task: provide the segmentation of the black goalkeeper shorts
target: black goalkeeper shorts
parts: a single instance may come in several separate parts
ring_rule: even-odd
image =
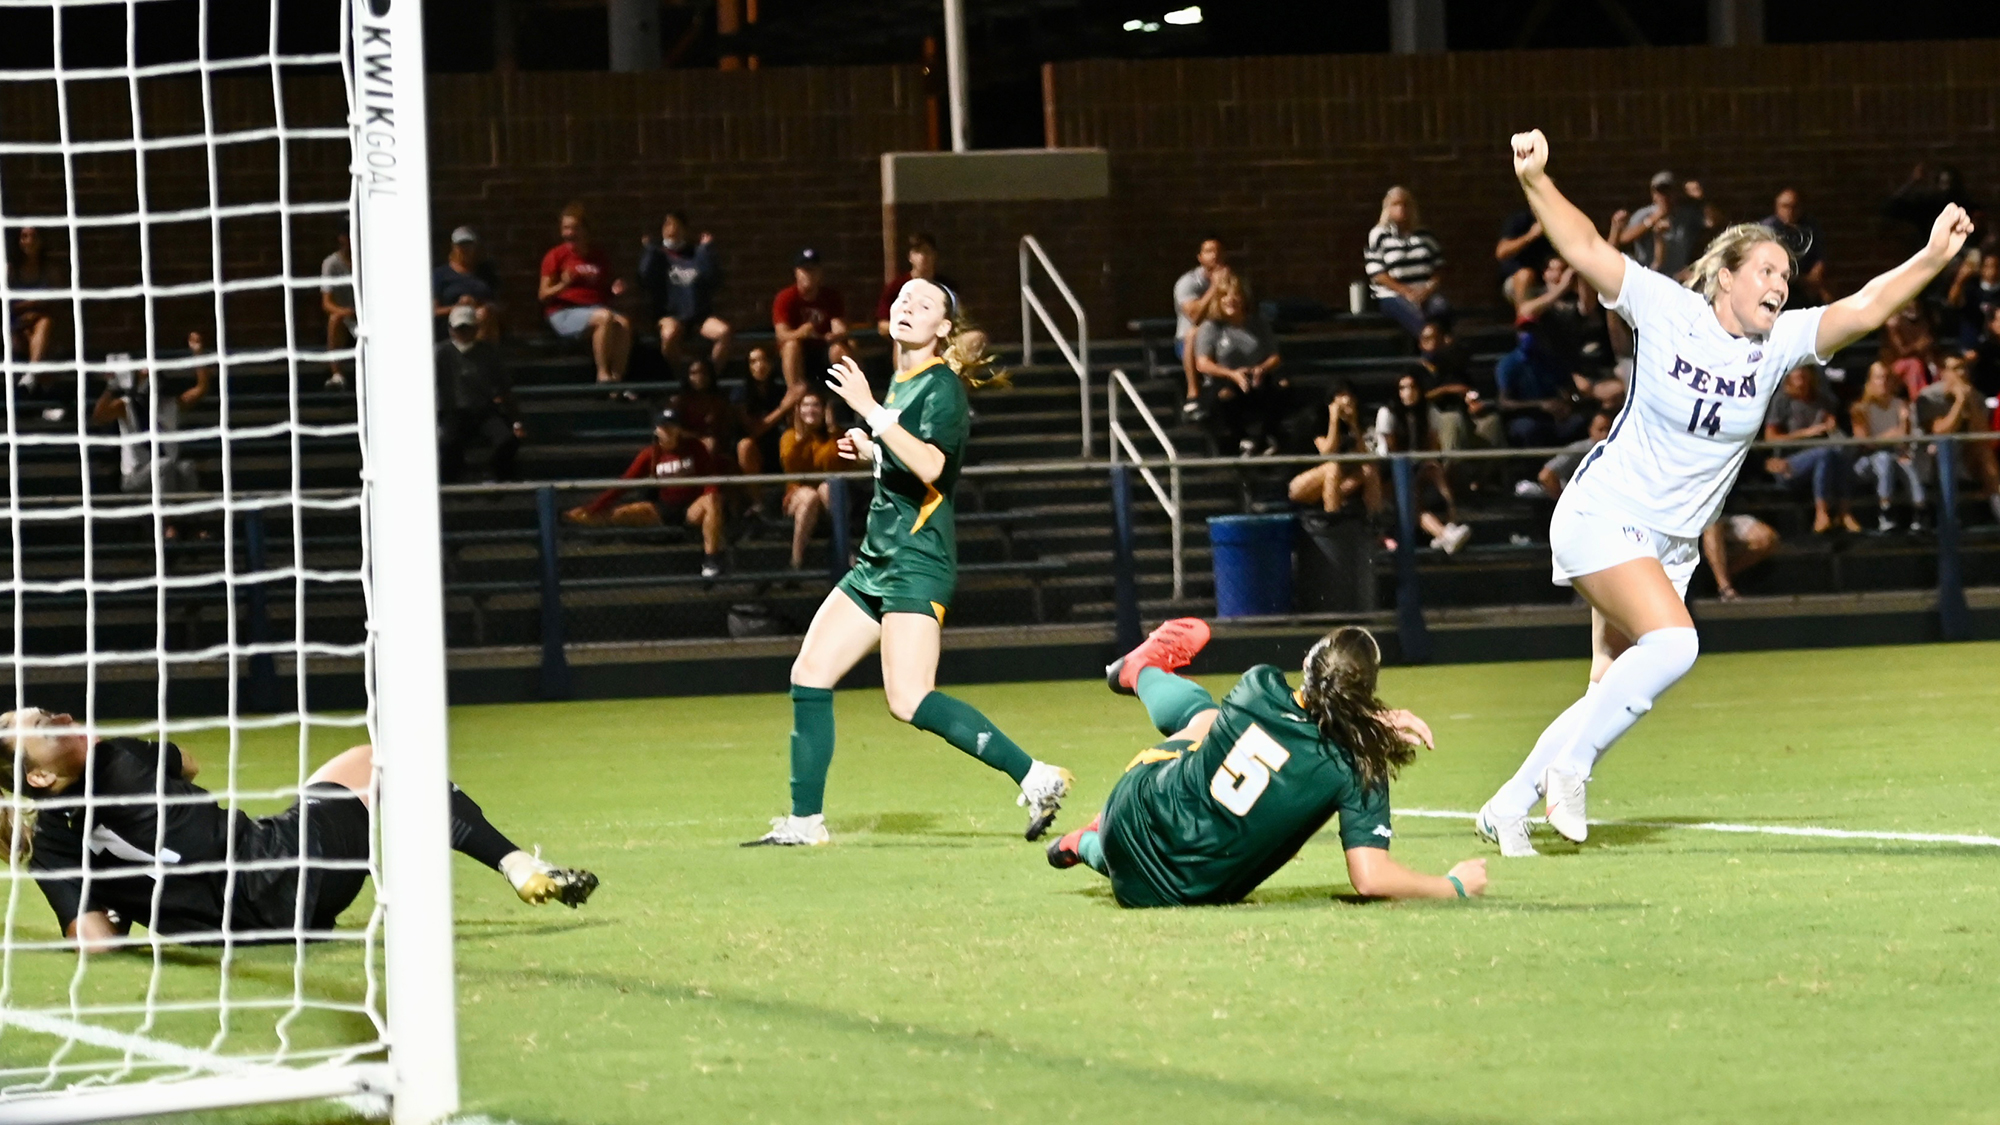
[[[249,820],[237,844],[239,860],[299,860],[302,840],[308,863],[301,897],[298,866],[291,864],[237,873],[231,930],[290,930],[299,918],[302,897],[305,928],[327,931],[360,893],[369,873],[359,865],[369,857],[371,833],[370,813],[358,794],[342,785],[321,782],[307,786],[300,800],[279,814]],[[330,869],[315,861],[340,861],[342,866]]]

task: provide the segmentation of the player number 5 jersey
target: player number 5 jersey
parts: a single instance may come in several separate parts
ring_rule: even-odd
[[[1705,297],[1658,273],[1627,262],[1617,301],[1608,304],[1635,329],[1635,354],[1627,401],[1606,439],[1589,451],[1560,502],[1582,511],[1626,514],[1650,529],[1673,536],[1695,537],[1714,519],[1737,476],[1751,441],[1760,435],[1770,400],[1790,370],[1805,362],[1824,362],[1815,347],[1823,308],[1782,312],[1767,338],[1734,337],[1724,330]]]

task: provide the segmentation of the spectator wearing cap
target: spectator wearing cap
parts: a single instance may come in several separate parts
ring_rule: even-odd
[[[497,273],[491,263],[485,260],[477,233],[470,226],[459,226],[451,232],[451,245],[447,261],[433,271],[432,282],[434,314],[442,327],[453,309],[462,305],[473,308],[476,318],[477,338],[483,341],[496,341],[500,335],[502,307],[498,298],[500,285]]]
[[[569,510],[564,517],[568,522],[589,526],[606,524],[623,527],[680,526],[700,527],[703,546],[702,577],[714,578],[722,572],[723,512],[719,488],[713,484],[674,484],[674,478],[713,476],[716,466],[706,447],[686,431],[679,416],[670,408],[659,412],[654,419],[654,440],[638,452],[620,479],[651,480],[658,482],[654,498],[613,506],[627,490],[616,486],[601,493],[590,504]]]
[[[541,265],[538,293],[549,327],[564,339],[589,338],[598,383],[622,381],[629,358],[631,334],[629,319],[610,308],[613,299],[625,293],[624,280],[616,278],[606,257],[591,239],[586,209],[576,202],[563,208],[560,221],[560,242],[546,253]]]
[[[344,219],[337,235],[335,248],[321,263],[321,307],[327,322],[326,344],[329,354],[348,348],[354,344],[356,327],[356,305],[352,280],[353,274],[350,236],[347,224]],[[340,387],[347,384],[342,362],[337,356],[329,359],[328,387]]]
[[[1677,276],[1688,267],[1700,250],[1699,239],[1707,221],[1700,200],[1690,200],[1680,191],[1672,171],[1662,170],[1654,175],[1649,182],[1650,202],[1631,213],[1612,239],[1615,245],[1643,265],[1669,276]]]
[[[510,381],[496,344],[480,338],[482,324],[476,306],[469,303],[453,305],[447,314],[448,338],[435,347],[434,363],[436,372],[440,479],[448,484],[463,479],[467,447],[482,438],[491,444],[486,467],[493,481],[515,480],[515,465],[521,440],[525,435]]]
[[[683,212],[669,211],[664,217],[658,242],[643,237],[638,273],[641,285],[647,290],[658,331],[661,356],[671,364],[679,361],[681,343],[691,332],[710,343],[709,357],[718,371],[727,364],[733,342],[733,326],[713,314],[713,298],[723,278],[712,233],[705,231],[693,238]]]
[[[1416,340],[1427,320],[1450,318],[1450,307],[1440,291],[1440,271],[1446,260],[1437,238],[1421,225],[1416,198],[1407,188],[1396,186],[1385,194],[1377,224],[1369,231],[1364,256],[1364,268],[1380,310]]]
[[[1761,221],[1764,226],[1782,235],[1794,254],[1796,271],[1791,281],[1791,288],[1796,299],[1789,303],[1797,307],[1828,303],[1832,299],[1826,285],[1826,266],[1823,237],[1818,226],[1802,213],[1799,194],[1795,188],[1787,187],[1776,194],[1772,214]]]
[[[884,285],[879,294],[876,309],[877,332],[883,339],[891,339],[890,312],[892,304],[904,286],[914,279],[929,280],[948,288],[956,289],[955,283],[938,272],[938,250],[935,237],[928,232],[920,231],[909,235],[906,245],[906,268]]]
[[[773,326],[779,345],[781,366],[788,385],[824,384],[828,367],[852,356],[844,301],[838,289],[823,283],[821,260],[817,251],[809,248],[801,251],[794,262],[793,284],[776,293],[772,307]]]

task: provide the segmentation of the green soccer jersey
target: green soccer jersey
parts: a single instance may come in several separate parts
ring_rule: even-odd
[[[883,404],[900,410],[900,427],[942,452],[945,464],[936,481],[928,484],[911,471],[884,442],[876,442],[875,487],[852,582],[872,595],[890,595],[915,581],[925,588],[936,588],[940,582],[945,597],[932,599],[947,603],[956,574],[953,494],[965,451],[969,422],[968,398],[964,384],[946,363],[939,361],[916,371],[897,375]]]
[[[1388,786],[1363,787],[1345,753],[1325,740],[1278,668],[1262,664],[1245,673],[1223,701],[1207,737],[1176,759],[1134,767],[1116,786],[1104,814],[1106,855],[1117,896],[1129,905],[1213,904],[1239,901],[1285,863],[1337,812],[1342,847],[1388,847],[1391,833]]]

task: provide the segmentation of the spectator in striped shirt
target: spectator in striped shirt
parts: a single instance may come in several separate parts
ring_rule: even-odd
[[[1385,194],[1378,223],[1369,231],[1364,259],[1366,273],[1380,310],[1416,339],[1429,319],[1449,319],[1450,307],[1439,291],[1439,271],[1445,259],[1437,239],[1420,225],[1417,203],[1411,191],[1398,185]]]

